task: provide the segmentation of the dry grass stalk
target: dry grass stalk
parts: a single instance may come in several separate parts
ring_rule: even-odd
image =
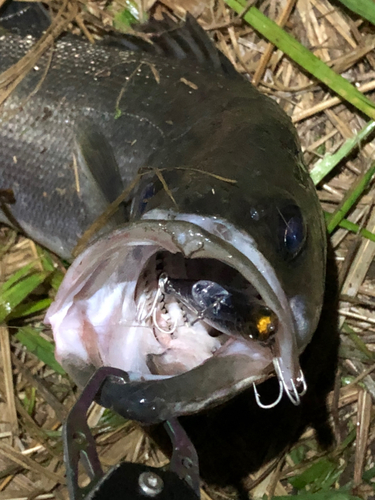
[[[318,104],[317,104],[309,109],[305,109],[304,111],[300,111],[293,113],[292,117],[292,121],[295,123],[299,122],[315,115],[325,110],[333,107],[341,103],[342,99],[337,97],[333,97],[325,100]],[[375,80],[368,83],[359,86],[358,88],[362,93],[366,93],[371,91],[375,89]]]
[[[342,293],[354,297],[358,294],[359,289],[363,282],[367,274],[369,268],[375,257],[375,245],[368,240],[363,240],[351,265],[350,270],[344,283],[342,289]],[[366,226],[371,232],[375,232],[375,209],[373,206],[370,218]]]
[[[355,454],[354,479],[354,485],[357,486],[362,482],[363,469],[367,451],[367,444],[369,432],[371,417],[372,403],[370,394],[365,390],[361,389],[359,393],[357,417],[357,434]]]
[[[15,449],[0,442],[0,454],[9,459],[13,462],[19,465],[24,468],[38,473],[42,475],[42,477],[46,477],[56,482],[61,484],[65,484],[65,479],[63,475],[59,475],[54,473],[50,471],[45,467],[42,466],[34,460],[16,451]]]
[[[2,367],[4,376],[5,392],[8,413],[7,417],[12,433],[17,434],[18,432],[18,422],[15,401],[15,394],[13,380],[9,335],[8,328],[4,325],[0,325],[0,346],[2,361]]]
[[[257,68],[252,79],[252,83],[256,86],[258,85],[265,71],[274,49],[274,45],[272,43],[268,43],[265,51],[262,56]],[[284,27],[296,3],[296,0],[287,0],[287,3],[278,19],[276,21],[279,26]]]

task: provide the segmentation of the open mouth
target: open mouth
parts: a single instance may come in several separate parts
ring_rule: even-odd
[[[46,322],[51,324],[56,342],[56,357],[81,387],[100,366],[111,366],[127,372],[131,383],[137,384],[137,399],[144,400],[142,387],[153,393],[152,399],[163,400],[172,415],[194,412],[232,397],[235,393],[263,380],[275,369],[280,385],[279,401],[284,390],[295,404],[299,403],[301,376],[295,344],[293,320],[285,298],[272,280],[272,273],[256,265],[240,249],[234,247],[229,241],[239,241],[239,232],[233,236],[227,227],[226,233],[216,234],[188,221],[151,219],[135,222],[113,232],[97,241],[78,257],[69,270],[53,304],[47,313]],[[229,290],[235,290],[230,296],[235,298],[235,307],[225,302]]]
[[[277,317],[265,306],[258,291],[235,269],[215,259],[185,259],[182,253],[173,254],[166,251],[159,251],[148,259],[138,278],[134,296],[137,325],[149,328],[153,336],[145,361],[150,374],[173,376],[186,372],[203,363],[212,356],[224,354],[227,346],[235,340],[257,339],[266,345],[271,345],[277,328]]]

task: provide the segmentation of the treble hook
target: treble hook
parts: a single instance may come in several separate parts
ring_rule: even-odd
[[[260,396],[257,390],[256,385],[257,384],[253,383],[253,387],[256,401],[259,407],[263,409],[270,409],[276,406],[281,400],[283,393],[283,385],[280,379],[279,382],[279,394],[276,400],[273,403],[266,405],[260,402]]]
[[[302,383],[302,390],[303,391],[299,392],[299,396],[303,396],[306,394],[307,390],[307,384],[303,373],[301,369],[300,368],[299,375],[297,378],[297,382]]]
[[[302,390],[299,394],[293,379],[291,379],[292,390],[290,390],[286,383],[280,364],[279,358],[274,358],[273,362],[278,379],[282,382],[283,387],[288,397],[292,403],[297,407],[300,403],[300,397],[306,393],[307,389],[307,384],[303,373],[301,369],[300,370],[297,379],[298,382],[302,383]]]
[[[152,314],[153,325],[160,331],[163,333],[171,335],[172,334],[176,331],[178,321],[176,319],[173,327],[169,330],[164,330],[157,322],[156,315],[157,311],[156,307],[155,307]]]
[[[138,315],[140,321],[145,321],[151,317],[153,317],[153,314],[157,306],[158,301],[160,297],[164,291],[164,285],[168,278],[163,273],[159,278],[158,283],[158,287],[149,313],[144,316],[146,317],[141,318],[141,314],[143,313],[144,308],[146,304],[146,301],[143,302],[142,308],[139,314]]]
[[[137,320],[140,322],[145,322],[151,317],[153,317],[154,310],[156,309],[157,305],[157,303],[161,295],[164,291],[165,283],[167,282],[168,278],[166,274],[162,273],[159,278],[157,291],[152,304],[150,311],[143,316],[143,313],[147,303],[147,299],[144,300],[140,310],[138,312],[137,316]]]
[[[166,331],[158,324],[156,316],[157,312],[157,304],[160,297],[164,292],[165,286],[168,280],[168,276],[164,273],[162,273],[159,278],[158,283],[158,288],[149,314],[146,319],[152,317],[153,324],[160,332],[171,335],[176,331],[177,325],[177,320],[176,318],[175,323],[171,330]]]

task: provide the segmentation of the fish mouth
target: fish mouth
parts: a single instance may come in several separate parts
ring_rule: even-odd
[[[128,416],[142,422],[150,423],[185,414],[193,413],[226,400],[253,384],[258,404],[264,407],[274,406],[285,392],[294,404],[299,404],[301,392],[305,389],[303,376],[299,366],[295,327],[288,301],[271,267],[257,249],[248,235],[215,218],[200,217],[193,215],[174,215],[153,211],[143,220],[128,224],[99,239],[87,248],[74,262],[68,271],[53,303],[47,313],[45,322],[52,326],[56,347],[56,357],[78,385],[83,386],[98,367],[109,366],[128,372],[129,382],[124,387]],[[204,278],[245,289],[249,297],[256,296],[278,316],[278,328],[270,342],[261,342],[253,338],[234,337],[217,331],[203,321],[192,322],[188,313],[175,298],[165,296],[160,289],[159,277],[162,273],[174,279],[200,280]],[[279,380],[280,392],[274,404],[262,405],[255,385],[269,377],[274,370]]]

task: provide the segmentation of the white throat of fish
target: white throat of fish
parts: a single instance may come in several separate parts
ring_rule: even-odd
[[[248,235],[219,219],[186,214],[173,214],[158,210],[154,210],[144,215],[143,220],[125,226],[96,241],[77,258],[69,270],[53,304],[47,313],[46,322],[51,324],[56,344],[56,357],[71,373],[82,384],[87,381],[76,373],[85,367],[113,366],[128,372],[131,381],[173,377],[202,365],[209,359],[238,353],[242,356],[249,355],[248,371],[243,382],[235,385],[242,389],[253,383],[257,402],[263,408],[275,407],[285,391],[293,404],[298,405],[306,389],[305,381],[299,365],[295,326],[288,300],[271,266],[258,250]],[[216,281],[230,280],[229,286],[245,286],[248,294],[259,297],[278,317],[278,327],[272,343],[265,345],[257,340],[240,338],[216,331],[204,321],[194,321],[190,311],[173,296],[166,295],[160,284],[160,274],[172,279],[196,281],[206,278]],[[272,363],[279,382],[279,395],[274,403],[264,406],[254,384],[266,379],[272,368]]]

